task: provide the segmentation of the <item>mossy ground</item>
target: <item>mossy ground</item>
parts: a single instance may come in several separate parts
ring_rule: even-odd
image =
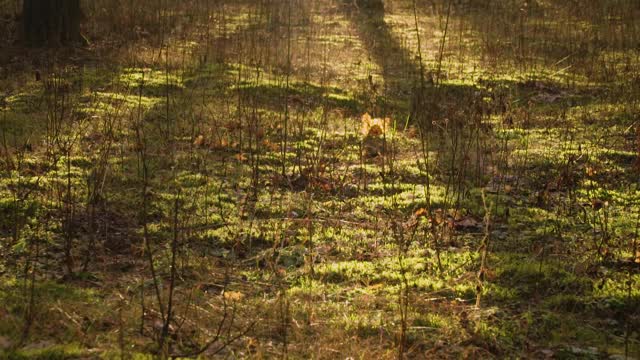
[[[421,56],[436,85],[427,87],[423,111],[433,117],[433,124],[422,128],[411,111],[416,75],[417,42],[411,2],[393,1],[382,18],[367,18],[339,1],[318,1],[295,9],[292,30],[292,65],[286,63],[286,23],[254,17],[251,5],[237,5],[252,16],[233,16],[220,44],[237,47],[222,64],[202,60],[210,45],[171,40],[177,51],[164,62],[145,62],[151,55],[140,54],[117,70],[74,69],[56,74],[66,85],[63,105],[42,82],[28,81],[0,103],[2,172],[0,178],[0,341],[5,359],[146,358],[157,353],[159,312],[142,237],[149,238],[163,300],[168,294],[172,240],[177,232],[179,240],[172,347],[175,354],[190,353],[213,337],[219,323],[233,310],[233,323],[203,357],[209,357],[225,340],[249,330],[216,356],[269,358],[287,355],[293,358],[397,358],[401,316],[400,294],[408,290],[406,356],[412,358],[604,358],[627,353],[633,358],[640,355],[640,274],[633,250],[640,211],[637,182],[637,74],[637,50],[611,38],[611,49],[582,50],[583,34],[597,28],[597,19],[570,15],[560,1],[541,2],[524,14],[498,5],[453,9],[448,43],[441,47],[445,4],[420,8]],[[372,140],[362,134],[360,116],[366,111],[393,119],[383,138]],[[477,280],[486,215],[491,219],[488,264],[481,289]],[[569,19],[575,31],[552,33],[559,24],[542,19],[553,12]],[[501,22],[485,24],[493,10],[518,21],[520,34]],[[74,275],[65,274],[64,250],[70,233]],[[559,61],[579,49],[585,58]],[[595,71],[589,60],[609,70]],[[270,40],[257,47],[252,39]],[[481,307],[474,306],[480,288]],[[57,123],[56,110],[66,111]]]

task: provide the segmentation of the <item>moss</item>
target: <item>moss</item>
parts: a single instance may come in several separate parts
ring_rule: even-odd
[[[127,89],[131,89],[134,94],[140,92],[140,87],[143,96],[150,97],[162,97],[169,93],[181,90],[184,88],[183,80],[181,76],[161,70],[144,69],[134,68],[126,68],[115,83]]]
[[[361,110],[359,101],[346,91],[342,89],[333,87],[325,87],[311,82],[303,81],[291,81],[287,88],[286,83],[282,80],[261,80],[257,83],[254,81],[244,81],[239,84],[235,84],[231,86],[231,90],[240,92],[245,95],[257,100],[262,104],[270,106],[282,105],[282,100],[288,98],[293,107],[300,107],[304,106],[314,108],[323,106],[327,106],[331,109],[341,109],[351,113],[355,113]]]
[[[214,64],[208,64],[186,74],[185,75],[184,83],[185,87],[195,89],[207,89],[219,92],[222,94],[224,90],[229,84],[234,82],[234,72],[235,66],[232,64],[212,63]]]
[[[318,353],[380,358],[390,357],[398,325],[398,294],[404,285],[391,224],[396,224],[412,241],[403,264],[410,289],[409,346],[415,355],[441,348],[453,357],[510,356],[535,356],[524,349],[597,348],[619,353],[621,332],[639,303],[637,286],[628,291],[627,280],[640,281],[625,272],[633,255],[628,242],[635,235],[638,194],[633,135],[634,76],[601,84],[606,73],[623,71],[620,64],[636,55],[609,50],[603,40],[586,44],[582,32],[602,32],[592,21],[576,21],[566,28],[578,35],[572,48],[547,15],[567,5],[560,1],[532,2],[524,13],[502,1],[453,7],[454,28],[438,61],[443,32],[437,8],[419,10],[419,32],[422,36],[424,69],[441,81],[423,93],[427,102],[414,104],[417,38],[410,2],[398,1],[387,5],[385,17],[366,24],[320,2],[294,11],[292,72],[285,90],[282,67],[212,63],[190,68],[188,56],[184,72],[130,68],[114,74],[98,69],[85,72],[86,86],[99,91],[72,99],[84,126],[63,139],[81,138],[71,158],[59,157],[59,167],[42,175],[48,155],[39,149],[47,122],[40,84],[27,84],[6,99],[0,118],[9,143],[32,142],[20,173],[4,171],[0,180],[0,244],[9,244],[14,212],[26,218],[23,234],[49,240],[37,267],[41,317],[34,323],[33,336],[54,335],[112,347],[118,332],[83,326],[81,330],[57,309],[67,312],[74,320],[112,316],[122,306],[131,351],[152,351],[151,338],[138,336],[140,282],[148,301],[146,310],[154,310],[153,285],[137,254],[100,253],[113,239],[132,241],[135,249],[142,238],[139,159],[135,150],[137,111],[142,110],[148,147],[149,198],[147,224],[158,274],[163,280],[170,267],[171,214],[177,188],[181,188],[181,248],[175,313],[185,317],[176,345],[198,337],[220,318],[217,294],[195,291],[202,283],[240,286],[252,308],[237,303],[237,323],[259,319],[253,332],[228,348],[230,356],[247,356],[257,348],[271,355],[282,340],[279,330],[282,294],[286,292],[292,325],[287,330],[291,358],[305,358]],[[88,227],[83,224],[86,177],[97,155],[95,143],[103,144],[106,120],[114,120],[111,155],[98,216],[98,256],[83,276],[63,285],[46,279],[57,277],[61,207],[59,189],[64,188],[65,165],[70,162],[79,227],[73,255],[83,256]],[[461,212],[477,219],[483,216],[482,191],[493,176],[518,176],[510,193],[484,195],[493,206],[491,248],[482,310],[471,309],[477,284],[479,233],[448,232],[438,241],[441,268],[437,264],[433,233],[423,228],[411,235],[413,215],[418,208],[447,209],[454,198]],[[429,168],[422,164],[420,141],[392,131],[397,152],[361,162],[358,115],[366,111],[393,114],[392,119],[405,119],[416,110],[436,120],[435,124],[410,124],[428,131]],[[282,28],[282,7],[268,13],[246,1],[225,5],[223,22],[230,40],[245,50],[245,36],[231,35],[246,25],[252,30]],[[283,108],[289,98],[290,132],[285,157],[289,175],[319,164],[337,191],[291,191],[280,176]],[[18,280],[5,283],[0,294],[0,317],[4,308],[12,319],[0,326],[9,335],[19,334],[23,299]],[[265,143],[258,144],[259,164],[237,160],[236,156],[254,146],[253,120],[263,127]],[[19,270],[29,247],[0,248],[9,260],[0,273]],[[526,57],[507,56],[519,47],[519,30],[497,35],[496,30],[513,30],[513,24],[523,24],[543,39],[523,35]],[[34,198],[17,205],[12,199],[12,181],[19,178]],[[605,214],[609,233],[606,259],[600,262],[592,243],[601,238]],[[227,141],[226,149],[204,146],[193,149],[193,134]],[[132,261],[134,269],[111,274],[105,268],[120,260]],[[187,37],[176,47],[196,54],[205,49]],[[608,65],[589,76],[579,69],[585,63]],[[590,211],[592,198],[610,202],[606,210]],[[516,123],[509,128],[504,115],[494,113],[503,104]],[[576,178],[571,187],[554,185],[566,173]],[[269,265],[276,259],[280,273],[276,289]],[[36,221],[45,218],[48,232],[36,233]],[[463,329],[458,315],[470,314],[470,327]],[[310,80],[321,71],[328,76],[321,84]],[[168,91],[172,99],[167,119],[164,97]],[[309,19],[319,28],[302,35]],[[90,282],[100,282],[101,289],[86,289]],[[80,78],[71,73],[67,81],[75,85]],[[480,127],[470,119],[482,112]],[[315,274],[306,266],[313,255]],[[368,75],[380,90],[373,94]],[[477,165],[479,174],[469,173],[469,165]],[[604,58],[582,52],[592,48]],[[497,12],[505,21],[491,21]],[[347,196],[340,189],[358,189]],[[110,299],[126,292],[125,300]],[[234,126],[241,117],[244,130]],[[424,196],[429,182],[430,200]],[[259,193],[255,205],[250,194]]]
[[[551,310],[565,312],[574,312],[578,313],[586,310],[588,306],[587,300],[583,297],[572,294],[556,294],[544,300],[545,305]]]
[[[27,114],[32,114],[43,110],[46,103],[42,88],[38,87],[34,87],[26,91],[7,97],[5,101],[8,110],[13,112]]]
[[[517,290],[519,296],[523,298],[530,298],[536,296],[547,296],[560,293],[582,295],[590,294],[592,289],[592,282],[589,278],[580,277],[568,272],[558,265],[553,263],[546,262],[542,263],[533,261],[521,256],[508,256],[503,258],[498,266],[497,283]]]
[[[417,313],[419,314],[414,314],[413,319],[413,326],[421,327],[434,328],[444,328],[451,325],[449,324],[452,320],[438,314],[423,314]]]
[[[36,346],[30,350],[28,345],[27,349],[17,350],[4,353],[0,352],[0,359],[13,360],[55,360],[78,359],[86,357],[86,351],[82,350],[77,344],[41,346],[37,343]]]
[[[41,281],[36,283],[35,290],[38,295],[47,301],[55,302],[59,301],[84,303],[88,305],[99,301],[99,294],[96,289],[90,288],[81,288],[71,285],[62,284],[51,281]],[[3,301],[16,301],[20,303],[21,285],[16,279],[8,279],[1,285],[6,291],[0,298]]]

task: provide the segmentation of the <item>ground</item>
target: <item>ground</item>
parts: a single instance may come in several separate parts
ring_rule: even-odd
[[[489,2],[419,2],[387,0],[384,12],[356,7],[349,1],[222,2],[206,11],[185,7],[163,12],[162,39],[145,37],[143,27],[135,27],[138,38],[114,45],[95,33],[88,49],[25,50],[13,47],[1,58],[0,81],[0,256],[0,358],[21,359],[194,357],[257,358],[496,358],[619,359],[640,357],[640,267],[638,161],[638,5],[627,0],[578,5],[563,1]]]

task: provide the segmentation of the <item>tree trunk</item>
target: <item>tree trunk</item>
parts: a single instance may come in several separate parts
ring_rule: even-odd
[[[358,6],[358,7],[366,9],[368,11],[384,11],[384,4],[382,0],[355,0],[355,1]]]
[[[81,13],[80,4],[80,0],[24,0],[23,5],[24,31],[25,41],[27,45],[34,46],[58,46],[81,42],[82,38],[80,30]]]

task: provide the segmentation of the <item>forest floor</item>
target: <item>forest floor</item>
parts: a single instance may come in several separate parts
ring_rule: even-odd
[[[498,34],[505,26],[485,24],[496,9],[474,8],[470,11],[420,8],[420,53],[411,2],[390,2],[383,15],[329,0],[281,11],[290,22],[267,22],[246,2],[228,5],[225,35],[204,44],[198,26],[189,37],[168,36],[165,47],[138,44],[102,61],[89,49],[68,55],[55,73],[33,77],[37,65],[27,65],[0,81],[0,106],[0,359],[147,358],[163,352],[178,357],[365,359],[399,358],[496,358],[613,359],[640,358],[640,215],[638,179],[638,49],[615,49],[564,57],[583,50],[572,32],[553,32],[555,24],[542,22],[535,14],[566,13],[554,0],[532,10],[528,33]],[[537,61],[535,66],[523,66],[522,51]],[[163,338],[164,318],[172,305],[172,319]],[[22,65],[18,55],[8,67]]]

